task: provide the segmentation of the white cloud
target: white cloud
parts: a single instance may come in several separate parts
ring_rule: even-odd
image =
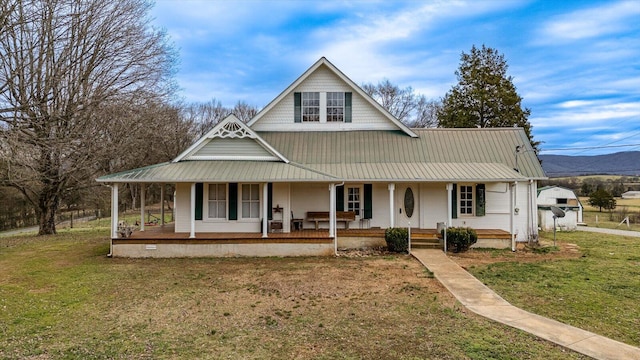
[[[549,43],[579,40],[597,37],[618,32],[623,31],[630,26],[636,26],[638,21],[637,15],[640,15],[640,7],[637,1],[623,1],[625,2],[609,3],[605,5],[576,11],[556,17],[543,25],[540,42]]]

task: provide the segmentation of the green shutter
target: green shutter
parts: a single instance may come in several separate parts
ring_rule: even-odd
[[[273,200],[273,183],[269,183],[267,184],[268,190],[267,202],[268,212],[268,220],[273,220],[273,208],[272,204]]]
[[[196,183],[195,186],[195,193],[196,197],[195,202],[195,220],[202,220],[203,218],[203,183]]]
[[[486,201],[485,198],[485,184],[477,184],[476,187],[476,216],[485,216]]]
[[[457,185],[455,184],[453,184],[452,195],[451,199],[452,210],[451,217],[454,219],[458,218],[457,217],[457,206],[458,208],[457,199]]]
[[[302,104],[301,97],[301,93],[299,92],[295,92],[294,95],[294,122],[297,123],[301,123],[302,118],[301,115],[301,102]]]
[[[364,184],[364,219],[372,219],[372,184]]]
[[[229,220],[237,220],[238,218],[238,184],[236,183],[229,183]]]
[[[351,123],[352,121],[352,93],[350,92],[346,92],[345,95],[345,99],[344,118],[344,122],[347,123]]]
[[[344,186],[336,186],[336,211],[344,211]]]

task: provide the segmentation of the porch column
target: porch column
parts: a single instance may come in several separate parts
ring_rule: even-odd
[[[195,238],[195,221],[196,199],[196,183],[192,183],[191,186],[191,192],[190,213],[190,234],[189,238]]]
[[[335,225],[336,227],[336,220],[335,222],[336,216],[336,198],[335,200],[336,185],[332,183],[329,185],[330,205],[330,209],[329,213],[330,217],[329,222],[329,236],[335,238],[336,230]]]
[[[515,224],[514,215],[516,204],[517,181],[513,182],[510,186],[510,198],[511,202],[510,217],[510,223],[511,245],[511,249],[512,251],[516,251],[516,243],[514,234],[515,230],[514,231]],[[515,187],[515,192],[514,190]]]
[[[263,194],[262,198],[263,210],[263,214],[262,219],[263,217],[262,228],[262,237],[267,239],[268,235],[268,200],[267,202],[268,196],[268,184],[264,182],[263,187]]]
[[[447,210],[445,228],[443,237],[444,245],[444,251],[446,254],[447,250],[447,228],[451,226],[452,202],[452,192],[454,187],[452,183],[447,183],[446,185],[447,197]]]
[[[145,184],[140,184],[140,216],[141,214],[140,230],[142,233],[145,229],[145,221],[144,217],[145,213]]]
[[[160,201],[161,203],[161,226],[164,226],[165,224],[165,212],[164,201],[165,189],[165,185],[163,182],[161,185]]]
[[[393,183],[389,183],[391,184],[388,184],[389,195],[390,207],[390,227],[395,227],[395,211],[394,196],[395,184]]]
[[[452,226],[451,221],[452,223],[451,213],[452,215],[452,195],[453,185],[452,183],[448,183],[447,185],[446,183],[447,197],[447,213],[446,218],[447,220],[445,226],[448,227]]]
[[[112,191],[111,206],[111,238],[118,238],[118,221],[119,223],[118,214],[118,184],[114,183],[111,187]]]

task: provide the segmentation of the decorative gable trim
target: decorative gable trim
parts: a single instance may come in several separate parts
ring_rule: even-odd
[[[239,119],[233,115],[229,115],[211,130],[173,160],[171,161],[174,163],[185,160],[243,160],[266,161],[281,161],[289,164],[289,160],[281,154]],[[254,141],[271,155],[266,156],[254,155],[243,156],[229,155],[197,155],[198,151],[202,149],[215,139],[250,139]]]
[[[412,137],[416,138],[419,136],[396,118],[363,90],[362,88],[355,83],[324,57],[322,57],[306,71],[279,95],[273,100],[248,122],[247,126],[251,127],[262,118],[263,115],[267,113],[277,105],[282,100],[287,96],[321,66],[325,66],[361,96],[381,113],[385,117],[402,131]]]

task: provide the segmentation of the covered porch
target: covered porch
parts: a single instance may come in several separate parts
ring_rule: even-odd
[[[336,238],[331,237],[326,230],[305,229],[288,232],[273,232],[265,239],[261,233],[250,232],[234,233],[225,233],[211,232],[197,233],[195,238],[189,237],[189,233],[175,233],[174,223],[161,226],[149,227],[144,231],[134,231],[129,238],[112,239],[112,251],[114,256],[137,257],[199,257],[212,256],[216,257],[233,256],[301,256],[334,255],[337,250],[381,246],[386,246],[384,238],[385,229],[378,228],[358,229],[338,229]],[[435,229],[423,229],[411,228],[412,247],[429,247],[443,249],[441,234]],[[488,242],[502,241],[509,242],[511,237],[508,232],[498,229],[478,229],[478,245]]]

